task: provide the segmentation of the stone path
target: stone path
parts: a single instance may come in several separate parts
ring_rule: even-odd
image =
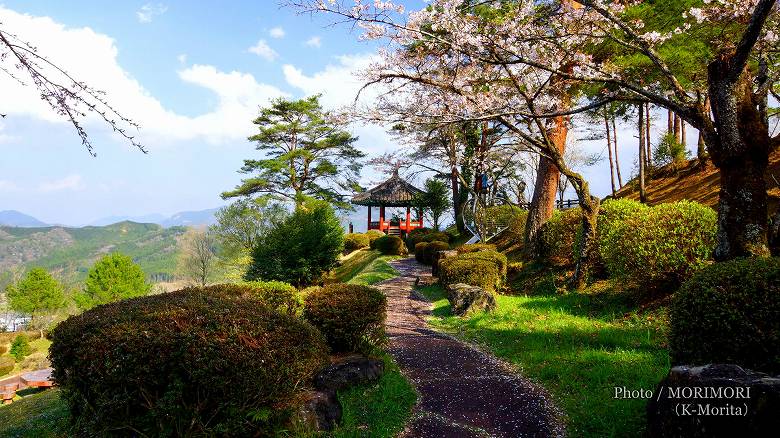
[[[388,296],[387,332],[390,339],[390,352],[406,376],[416,386],[419,396],[413,419],[401,436],[406,437],[456,438],[481,437],[562,437],[565,433],[559,420],[560,416],[544,392],[491,356],[453,338],[429,328],[426,319],[430,314],[431,304],[413,291],[416,277],[430,277],[430,268],[418,265],[412,257],[390,263],[401,274],[397,277],[377,284]]]

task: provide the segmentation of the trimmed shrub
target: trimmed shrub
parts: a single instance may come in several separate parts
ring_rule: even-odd
[[[299,314],[302,309],[302,299],[297,289],[288,283],[273,281],[264,282],[258,281],[235,284],[231,283],[220,284],[203,287],[190,287],[183,290],[194,292],[201,291],[213,295],[220,295],[231,298],[245,298],[257,301],[274,310],[291,315]]]
[[[543,262],[549,265],[554,266],[567,267],[572,266],[576,263],[578,252],[578,241],[581,240],[582,216],[582,212],[580,208],[562,210],[555,210],[553,215],[541,228],[539,232],[539,253]]]
[[[101,306],[65,320],[52,331],[50,354],[56,380],[69,407],[76,435],[99,436],[109,431],[127,435],[176,436],[271,436],[286,428],[300,401],[300,391],[328,360],[324,338],[315,328],[300,319],[279,313],[251,299],[206,293],[193,289],[125,300]]]
[[[344,238],[344,248],[346,253],[349,253],[359,249],[368,248],[370,244],[369,236],[365,234],[359,233],[354,233],[350,234],[346,234]]]
[[[420,263],[425,263],[424,260],[424,254],[425,248],[430,244],[427,242],[417,242],[414,248],[415,260]]]
[[[308,201],[298,207],[292,215],[266,233],[252,252],[252,260],[244,280],[275,280],[287,282],[299,286],[306,286],[318,281],[323,275],[338,265],[338,259],[344,248],[344,232],[339,220],[330,205],[322,201]]]
[[[597,236],[598,252],[601,258],[601,253],[608,253],[616,245],[616,241],[622,237],[620,226],[626,219],[635,214],[646,212],[650,207],[638,201],[627,199],[610,199],[601,204],[597,220]]]
[[[734,363],[744,367],[772,374],[780,373],[780,259],[748,258],[713,264],[703,269],[686,282],[673,297],[670,309],[670,347],[673,364],[701,365],[711,363]]]
[[[458,255],[459,258],[467,260],[486,260],[495,263],[499,270],[502,282],[506,280],[508,265],[508,258],[503,254],[495,251],[487,250],[474,252]]]
[[[481,251],[497,251],[496,245],[490,244],[481,244],[465,244],[457,248],[456,249],[459,254],[470,253]]]
[[[465,259],[461,257],[445,258],[440,261],[439,272],[439,279],[443,286],[447,286],[451,284],[462,283],[481,287],[486,290],[490,291],[494,291],[499,287],[501,282],[499,269],[496,263],[490,260],[478,259]]]
[[[19,334],[13,341],[10,347],[9,354],[15,358],[16,362],[20,362],[27,356],[32,353],[32,348],[30,344],[27,336],[23,334]]]
[[[450,249],[449,244],[445,242],[439,241],[434,241],[429,243],[424,247],[423,254],[423,263],[427,265],[432,265],[436,254],[440,251],[445,251]]]
[[[675,203],[663,204],[647,209],[639,209],[622,220],[614,223],[612,234],[602,248],[601,254],[609,274],[614,277],[630,279],[638,284],[648,285],[652,287],[667,286],[672,290],[704,265],[710,260],[715,243],[716,224],[717,216],[714,210],[698,203],[687,201],[681,201]]]
[[[407,248],[415,248],[417,243],[422,242],[432,242],[436,241],[445,242],[450,242],[450,236],[446,233],[437,231],[427,228],[419,228],[409,232],[406,239]]]
[[[304,318],[320,330],[324,335],[328,344],[333,352],[368,352],[384,343],[384,331],[383,324],[385,319],[386,305],[386,296],[376,288],[360,285],[336,283],[324,287],[307,295],[305,299]]]
[[[14,370],[15,364],[15,360],[11,357],[5,356],[0,358],[0,376],[4,376]]]
[[[382,254],[387,255],[407,255],[408,251],[403,241],[400,237],[396,236],[391,236],[387,235],[377,239],[375,242],[377,251],[378,249]]]
[[[385,236],[385,233],[381,231],[377,230],[370,230],[365,233],[369,240],[369,247],[372,249],[376,249],[375,242],[378,238]]]

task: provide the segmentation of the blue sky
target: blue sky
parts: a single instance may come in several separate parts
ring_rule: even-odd
[[[114,2],[96,1],[0,1],[0,20],[5,28],[39,47],[39,51],[97,88],[107,91],[109,101],[143,125],[139,136],[150,152],[147,156],[129,148],[98,122],[86,123],[98,155],[95,159],[86,152],[71,127],[40,103],[34,92],[0,76],[0,113],[9,115],[0,121],[0,210],[16,209],[48,222],[78,225],[111,215],[171,214],[178,211],[210,208],[224,204],[218,194],[236,185],[242,176],[236,172],[245,158],[258,156],[246,138],[252,131],[251,121],[258,108],[276,96],[302,97],[322,91],[324,104],[331,109],[350,102],[360,84],[350,73],[368,65],[378,45],[358,41],[358,33],[345,26],[329,27],[329,17],[301,15],[279,7],[275,0],[217,2],[211,1]],[[353,132],[361,138],[357,145],[371,155],[397,148],[381,127],[355,126]],[[604,163],[585,172],[593,178],[594,192],[606,195],[609,183]],[[635,160],[631,152],[623,152],[621,163],[627,176]],[[633,152],[635,140],[630,132],[621,136],[621,147]],[[425,3],[421,0],[407,0],[407,9],[419,8]],[[596,152],[603,150],[603,141],[586,146]],[[371,172],[366,171],[366,183],[372,179]]]

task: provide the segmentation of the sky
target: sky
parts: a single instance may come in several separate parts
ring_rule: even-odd
[[[169,1],[155,2],[133,1],[0,1],[0,21],[4,29],[33,44],[44,55],[90,85],[107,92],[107,99],[119,110],[142,125],[137,137],[150,152],[145,155],[122,141],[104,124],[90,118],[85,125],[98,155],[90,157],[71,126],[40,101],[33,87],[25,87],[0,74],[0,113],[8,115],[0,121],[0,210],[18,210],[49,223],[82,225],[106,216],[137,216],[212,208],[226,204],[218,194],[237,185],[242,177],[237,171],[246,158],[258,158],[258,153],[246,138],[253,133],[252,119],[274,97],[300,98],[321,92],[324,107],[334,109],[351,102],[362,83],[353,73],[369,65],[380,45],[359,40],[359,31],[346,26],[331,26],[328,16],[299,15],[271,0],[216,2]],[[381,126],[353,125],[350,129],[360,138],[356,146],[371,156],[399,148]],[[619,134],[624,181],[635,165],[637,144],[633,126],[623,126]],[[594,193],[604,196],[610,191],[607,160],[583,172],[591,178]],[[581,142],[584,150],[606,154],[603,141]],[[406,0],[407,10],[423,7],[424,0]],[[366,169],[363,182],[376,182],[377,175]],[[696,130],[688,129],[689,144],[695,146]],[[656,130],[665,121],[659,112]]]

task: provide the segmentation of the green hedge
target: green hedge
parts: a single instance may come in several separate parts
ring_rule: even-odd
[[[453,257],[444,259],[440,261],[439,272],[439,279],[442,285],[446,287],[451,284],[462,283],[481,287],[486,290],[491,291],[496,291],[501,285],[501,276],[499,267],[494,261],[483,259],[472,259],[460,257]]]
[[[297,318],[277,312],[252,299],[189,289],[170,293],[125,300],[97,307],[61,322],[51,333],[50,357],[54,368],[53,376],[69,408],[77,436],[101,436],[107,433],[131,436],[272,436],[286,429],[301,400],[300,391],[328,361],[327,348],[322,334],[311,325]]]
[[[416,243],[414,248],[415,260],[419,263],[423,263],[424,265],[424,253],[425,249],[429,244],[429,242],[418,242],[419,243]]]
[[[496,245],[490,244],[483,244],[477,243],[479,244],[465,244],[457,248],[457,251],[459,254],[470,253],[481,251],[497,251]]]
[[[432,242],[436,241],[445,242],[449,242],[450,238],[448,234],[427,228],[419,228],[409,232],[406,239],[406,243],[408,247],[414,249],[417,243],[424,242]]]
[[[301,296],[297,289],[290,284],[278,281],[255,281],[236,284],[230,283],[213,285],[204,287],[194,287],[183,289],[192,292],[203,291],[210,294],[252,299],[258,301],[274,310],[291,315],[299,314],[303,306]]]
[[[384,323],[386,311],[386,296],[376,288],[353,284],[335,283],[311,292],[305,298],[304,317],[324,334],[328,344],[333,352],[360,352],[367,353],[380,346],[384,343]]]
[[[540,228],[538,245],[540,257],[544,263],[552,266],[567,267],[571,267],[576,263],[578,252],[579,240],[581,239],[582,217],[582,212],[580,208],[574,208],[565,210],[555,210],[552,217]]]
[[[429,243],[424,247],[423,254],[423,264],[432,265],[434,260],[435,255],[440,251],[445,251],[450,249],[449,244],[445,242],[441,241],[434,241]]]
[[[391,236],[387,235],[376,239],[375,244],[376,249],[380,251],[383,255],[407,255],[408,251],[403,241],[400,237],[396,236]]]
[[[368,248],[370,244],[370,240],[368,234],[358,233],[353,233],[344,235],[344,249],[346,253],[349,253],[359,249]]]
[[[717,263],[702,269],[686,282],[674,296],[670,309],[670,347],[673,364],[701,365],[711,363],[735,363],[744,367],[773,374],[780,373],[780,259],[749,258]]]
[[[370,230],[365,233],[369,240],[369,247],[372,249],[376,249],[375,243],[378,238],[385,236],[385,233],[381,231],[377,230]]]
[[[613,221],[609,226],[610,230],[600,245],[600,253],[611,277],[630,279],[638,284],[658,286],[668,286],[672,290],[710,260],[715,243],[716,224],[717,216],[714,210],[698,203],[687,201],[682,201],[674,203],[662,204],[651,208],[637,208],[622,219]]]
[[[472,252],[459,255],[458,258],[466,260],[486,260],[495,263],[499,270],[502,283],[506,280],[508,265],[508,258],[503,254],[495,251],[487,250],[482,250],[484,251]]]

